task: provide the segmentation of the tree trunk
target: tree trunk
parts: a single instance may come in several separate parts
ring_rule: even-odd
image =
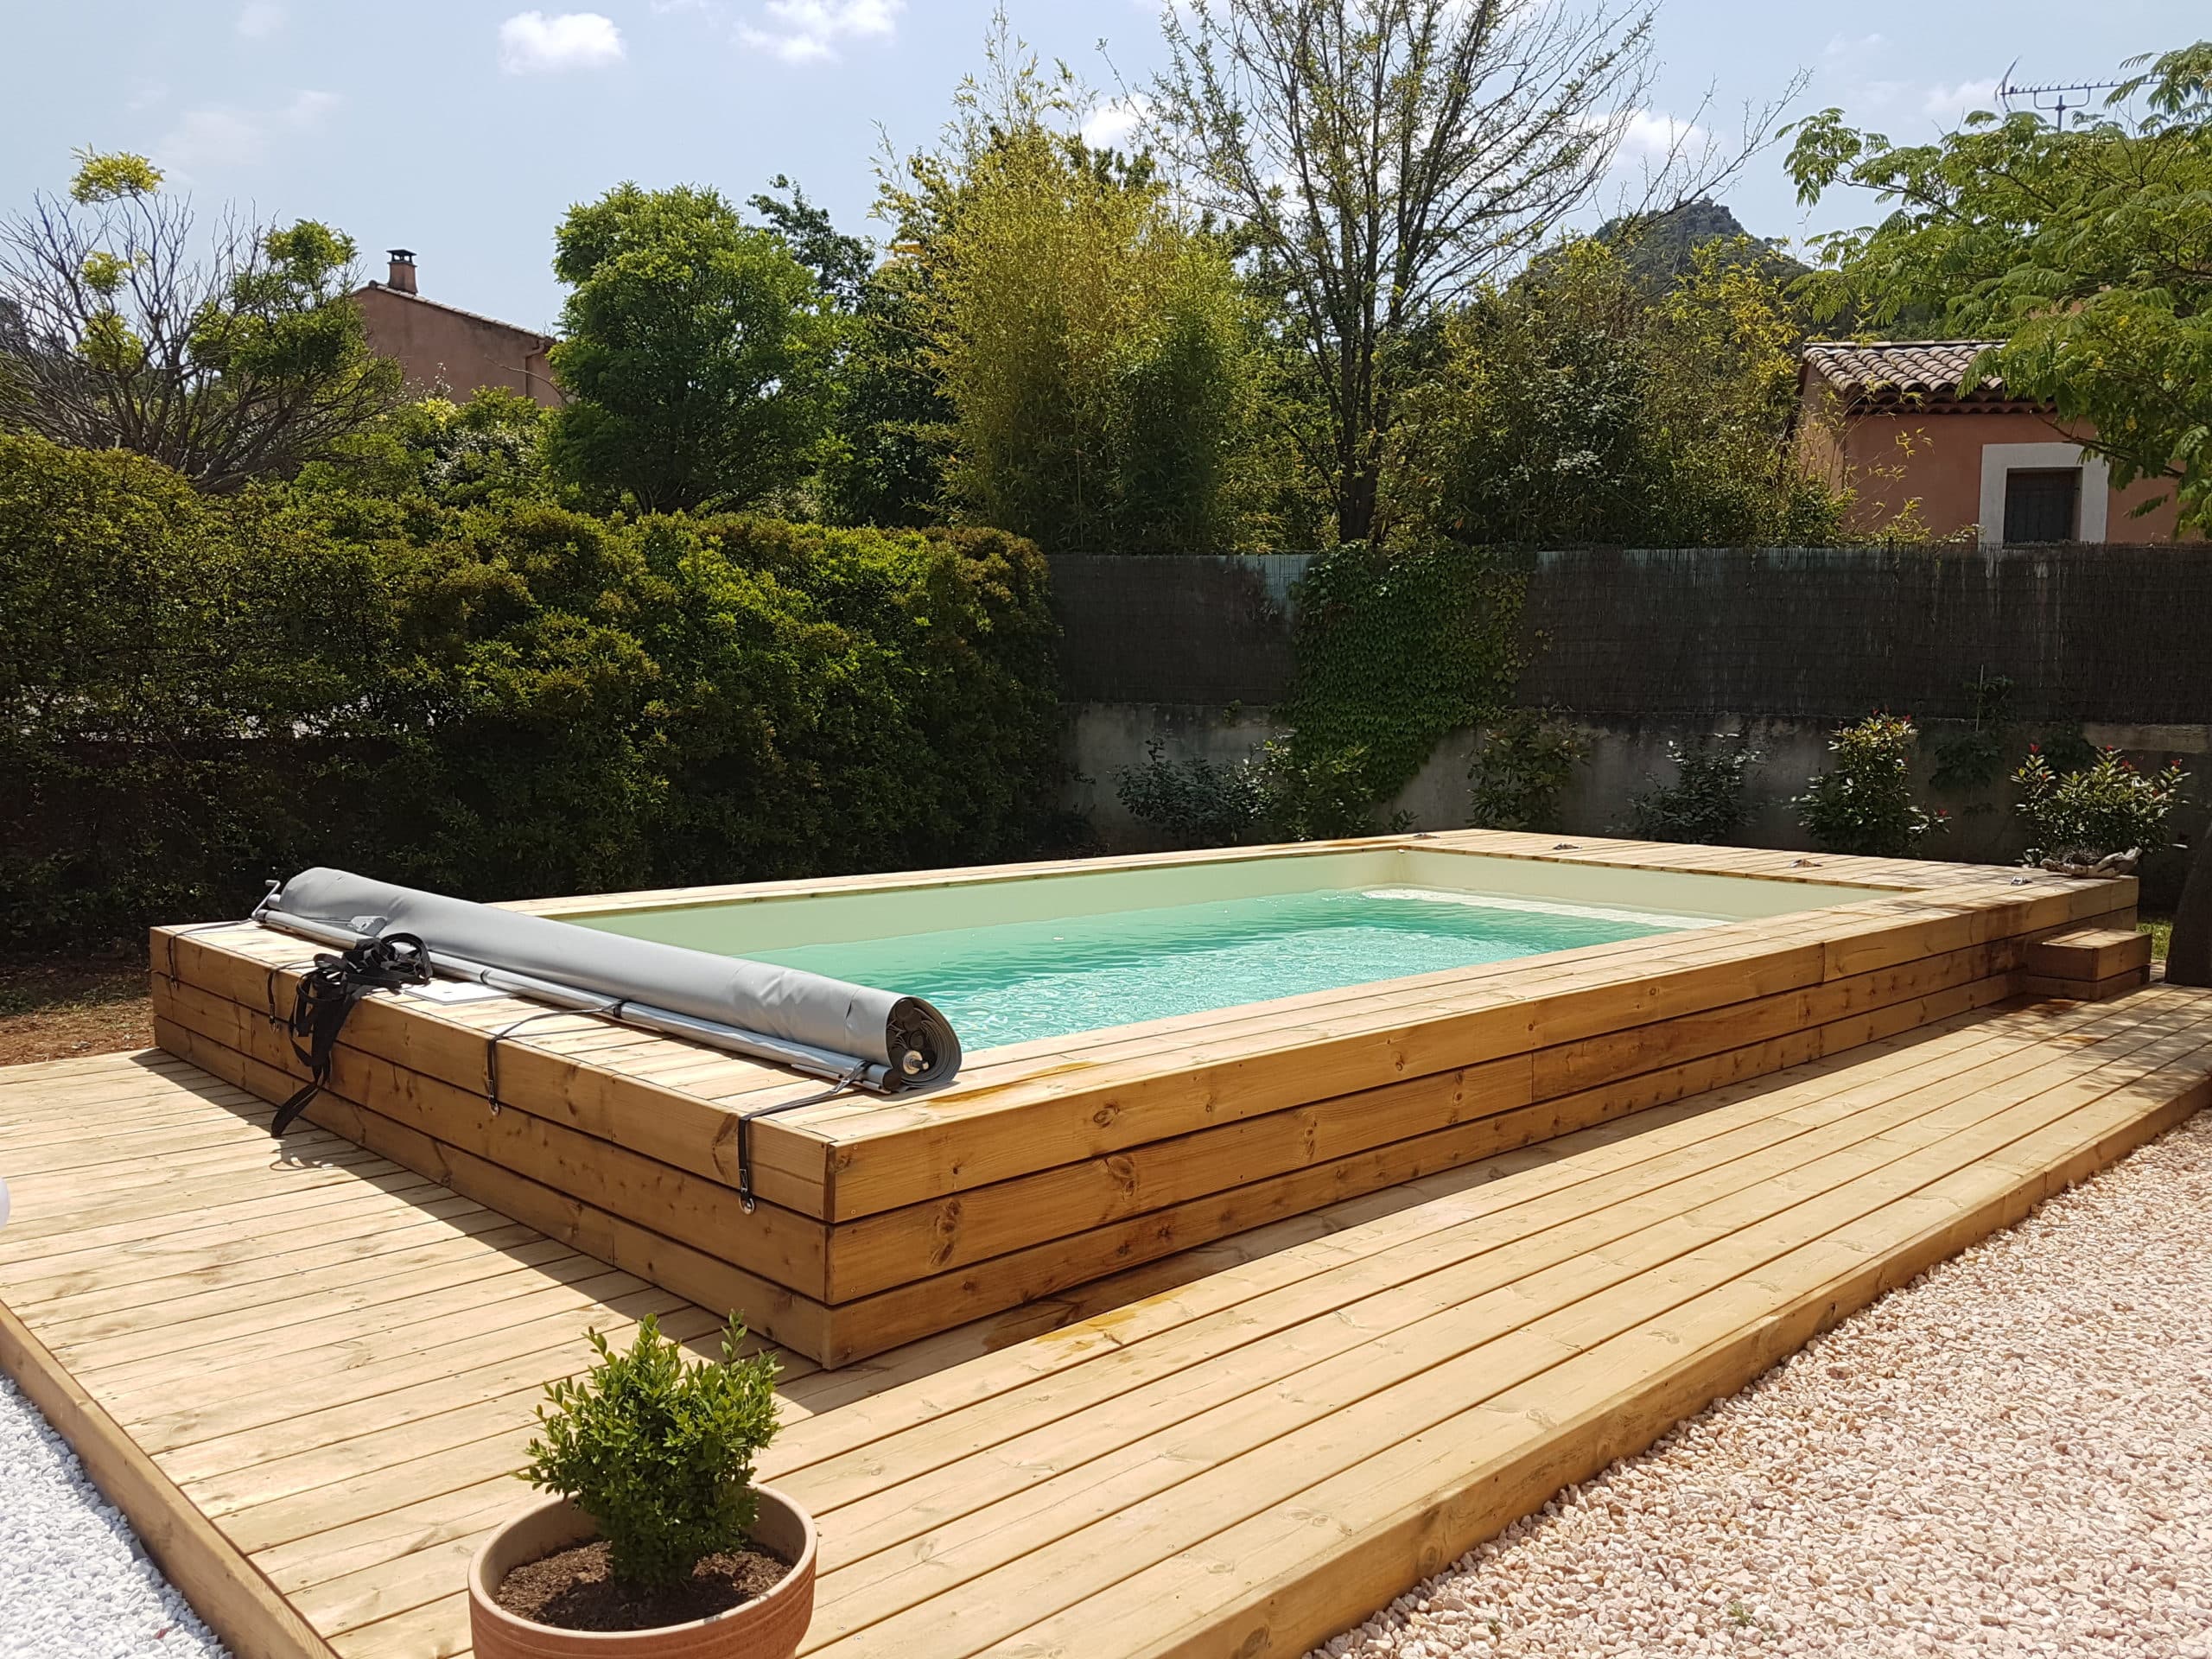
[[[1338,516],[1338,536],[1340,543],[1371,541],[1380,492],[1378,470],[1363,461],[1348,466],[1339,499]]]
[[[2212,826],[2209,826],[2205,834],[2199,838],[2174,921],[2166,962],[2166,979],[2169,983],[2212,988]]]

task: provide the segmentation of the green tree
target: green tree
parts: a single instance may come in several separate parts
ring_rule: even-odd
[[[2033,112],[1969,114],[1962,128],[1928,144],[1906,145],[1851,127],[1835,108],[1797,124],[1788,165],[1807,204],[1840,186],[1866,190],[1889,210],[1880,223],[1823,238],[1822,307],[1830,315],[1853,306],[1871,327],[1918,315],[1948,334],[2003,339],[1971,372],[1998,374],[2013,395],[2050,403],[2086,447],[2108,459],[2115,483],[2163,480],[2185,526],[2212,524],[2212,41],[2168,53],[2111,93],[2101,118],[2062,127]]]
[[[233,493],[257,480],[289,478],[310,461],[344,459],[353,439],[400,402],[400,367],[367,350],[359,312],[344,298],[353,285],[353,241],[315,220],[274,227],[226,215],[203,257],[189,200],[164,192],[162,175],[141,156],[84,152],[67,200],[40,195],[29,213],[0,222],[0,425],[84,449],[124,448],[163,462],[207,492]]]
[[[875,248],[868,239],[838,232],[826,210],[809,200],[801,187],[780,173],[770,181],[769,192],[753,195],[748,203],[785,242],[795,257],[814,274],[821,291],[840,307],[849,310],[855,307],[875,263]]]
[[[824,459],[823,493],[825,515],[839,524],[918,527],[942,521],[944,512],[944,459],[954,412],[931,356],[929,270],[918,257],[896,254],[872,272],[861,288],[850,319],[837,378],[830,443]]]
[[[985,79],[963,85],[944,146],[909,162],[905,177],[887,181],[884,205],[925,272],[913,291],[926,364],[946,400],[946,493],[963,517],[1034,538],[1049,551],[1219,551],[1239,535],[1239,458],[1249,431],[1257,367],[1257,331],[1224,242],[1184,219],[1148,162],[1090,149],[1068,127],[1089,103],[1069,79],[1042,76],[1024,47],[1006,38],[1001,18]]]
[[[563,339],[551,353],[556,375],[569,400],[553,417],[548,454],[556,471],[601,501],[630,499],[647,511],[752,506],[797,484],[813,467],[827,413],[824,383],[838,326],[813,276],[775,231],[748,226],[714,189],[683,187],[653,192],[625,182],[595,202],[572,207],[556,232],[555,272],[572,290],[563,308]]]
[[[1418,340],[1439,311],[1524,256],[1598,188],[1648,77],[1649,16],[1462,0],[1196,0],[1162,14],[1172,62],[1150,89],[1158,137],[1198,199],[1245,239],[1265,284],[1279,294],[1324,408],[1310,431],[1313,469],[1325,480],[1339,540],[1369,541],[1387,529],[1386,497],[1408,391],[1424,374]]]
[[[1854,308],[1874,327],[1901,318],[1933,317],[1945,331],[2003,340],[1968,372],[1996,373],[2014,394],[2050,403],[2082,445],[2107,459],[2115,484],[2152,479],[2166,486],[2139,510],[2172,499],[2182,527],[2212,528],[2212,41],[2201,41],[2158,57],[2111,92],[2101,118],[2063,127],[2025,111],[2002,118],[1980,111],[1934,144],[1897,146],[1883,134],[1854,129],[1833,108],[1798,125],[1789,162],[1802,200],[1813,203],[1837,185],[1866,189],[1890,209],[1882,222],[1826,238],[1825,309]],[[2175,983],[2212,983],[2212,853],[2198,849],[2177,916],[2167,972]]]
[[[1399,513],[1434,533],[1474,543],[1675,546],[1788,544],[1822,541],[1839,534],[1840,502],[1792,462],[1786,440],[1796,401],[1796,347],[1802,330],[1775,266],[1751,257],[1748,243],[1711,241],[1694,251],[1681,277],[1654,294],[1620,249],[1584,238],[1547,253],[1512,283],[1483,294],[1442,324],[1434,379],[1408,394],[1411,441]]]
[[[358,435],[340,455],[303,467],[297,484],[308,493],[334,493],[397,501],[419,495],[445,505],[464,505],[501,499],[548,499],[556,492],[545,465],[545,441],[551,412],[522,393],[502,388],[480,388],[464,403],[434,396],[402,405]]]

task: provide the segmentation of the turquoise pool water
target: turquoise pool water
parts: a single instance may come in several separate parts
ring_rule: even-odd
[[[746,953],[760,959],[927,998],[949,1018],[969,1051],[1705,925],[1701,918],[1503,899],[1436,890],[1407,889],[1295,893]]]

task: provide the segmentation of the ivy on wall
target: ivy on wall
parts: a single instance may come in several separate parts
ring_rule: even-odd
[[[1526,575],[1506,553],[1449,543],[1389,550],[1356,542],[1322,554],[1309,566],[1296,591],[1295,676],[1284,714],[1293,731],[1273,760],[1281,828],[1298,836],[1355,834],[1370,830],[1372,810],[1410,783],[1448,732],[1492,719],[1509,705],[1523,660],[1518,644]]]

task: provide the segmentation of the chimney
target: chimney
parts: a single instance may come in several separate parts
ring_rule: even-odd
[[[389,270],[387,286],[393,290],[410,295],[417,294],[416,272],[414,251],[401,248],[388,249]]]

